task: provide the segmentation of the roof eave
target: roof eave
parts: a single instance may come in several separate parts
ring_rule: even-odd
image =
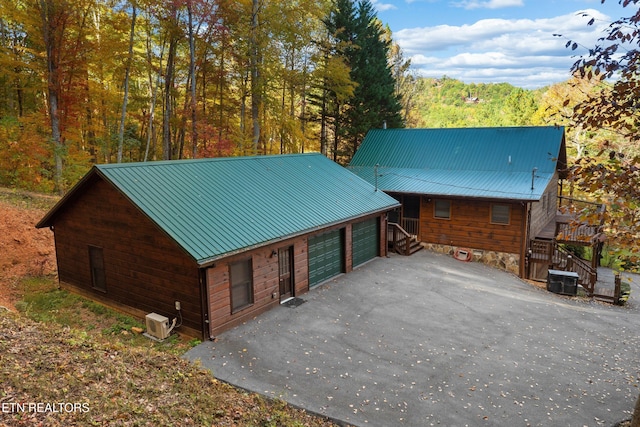
[[[419,193],[410,191],[395,190],[387,189],[379,189],[387,193],[410,195],[417,195],[436,198],[443,198],[472,200],[495,201],[504,201],[527,202],[536,202],[541,201],[542,195],[535,194],[529,197],[517,197],[477,196],[460,195],[450,194]]]
[[[220,260],[235,255],[271,245],[325,229],[334,227],[335,226],[346,222],[350,222],[356,219],[379,214],[390,211],[401,206],[400,202],[386,207],[365,213],[318,226],[283,236],[263,242],[240,248],[217,255],[205,258],[197,261],[200,268],[206,268],[211,266]]]
[[[96,166],[94,166],[55,204],[35,226],[36,228],[53,227],[54,218],[63,207],[65,205],[79,193],[92,179],[98,175]]]

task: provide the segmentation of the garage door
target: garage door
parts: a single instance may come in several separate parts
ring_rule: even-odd
[[[316,236],[310,238],[308,243],[309,271],[309,286],[313,287],[330,278],[344,272],[344,240],[342,230],[336,230]]]
[[[359,265],[378,256],[379,254],[379,223],[378,218],[373,218],[352,225],[353,267]]]

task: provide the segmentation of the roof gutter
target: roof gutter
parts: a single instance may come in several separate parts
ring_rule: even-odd
[[[325,229],[331,228],[343,223],[352,221],[359,218],[370,216],[374,216],[381,213],[390,211],[401,206],[400,202],[388,207],[369,212],[363,215],[359,215],[350,217],[349,218],[318,226],[274,239],[248,246],[197,261],[200,268],[206,268],[211,266],[221,259],[225,258],[245,252],[274,244],[319,231]]]

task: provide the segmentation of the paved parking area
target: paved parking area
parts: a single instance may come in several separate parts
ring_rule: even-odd
[[[555,295],[526,283],[512,275],[477,263],[465,263],[423,250],[410,257],[395,256],[377,259],[304,295],[305,303],[295,308],[281,306],[219,336],[215,342],[204,342],[184,355],[191,360],[197,360],[221,380],[350,424],[361,426],[421,426],[438,425],[457,426],[552,425],[575,426],[610,426],[629,418],[640,389],[640,285],[633,282],[631,299],[625,308]]]

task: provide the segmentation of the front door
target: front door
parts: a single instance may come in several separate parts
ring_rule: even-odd
[[[279,249],[278,257],[279,263],[279,286],[280,300],[283,301],[294,296],[293,283],[293,246]]]

